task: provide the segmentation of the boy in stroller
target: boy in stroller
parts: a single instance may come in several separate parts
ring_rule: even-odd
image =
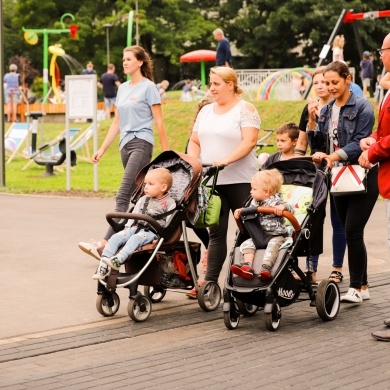
[[[113,235],[108,241],[103,251],[99,266],[92,278],[96,280],[103,280],[109,273],[109,267],[118,270],[122,264],[126,261],[130,254],[142,246],[150,243],[157,237],[156,232],[152,226],[145,221],[131,219],[125,224],[125,229]],[[168,191],[172,185],[172,176],[169,170],[165,168],[156,168],[149,171],[145,177],[144,196],[142,196],[136,204],[133,213],[136,214],[146,214],[154,218],[161,226],[165,226],[169,216],[176,207],[176,201],[169,196]],[[125,246],[117,253],[116,253],[123,244]]]
[[[275,208],[275,214],[259,214],[259,228],[263,231],[265,242],[267,245],[265,252],[259,277],[261,281],[268,281],[272,279],[271,270],[278,256],[279,249],[286,239],[287,235],[287,231],[284,218],[282,215],[284,209],[292,213],[293,209],[290,205],[282,200],[280,193],[281,187],[283,183],[283,176],[276,168],[258,172],[252,177],[250,194],[252,199],[249,207],[255,207],[262,206]],[[249,280],[254,277],[253,261],[255,256],[256,246],[252,239],[251,237],[242,243],[239,250],[243,255],[243,263],[231,265],[231,272],[237,275]],[[241,209],[237,209],[234,214],[237,221],[240,217]]]

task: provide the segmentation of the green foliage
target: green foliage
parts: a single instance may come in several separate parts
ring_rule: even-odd
[[[355,13],[388,9],[388,0],[288,0],[241,0],[229,1],[207,0],[138,0],[139,14],[134,20],[132,34],[136,43],[136,23],[139,27],[139,41],[152,55],[158,64],[158,79],[168,79],[172,85],[183,76],[183,65],[179,65],[179,57],[188,51],[200,49],[214,49],[216,45],[211,32],[219,26],[242,55],[234,58],[235,68],[290,68],[307,65],[312,68],[318,61],[318,56],[323,46],[328,40],[342,9],[353,9]],[[117,73],[123,79],[121,72],[122,50],[127,44],[128,15],[130,10],[135,11],[136,0],[44,0],[3,0],[4,8],[5,64],[13,56],[18,55],[27,58],[36,69],[42,72],[42,34],[36,46],[28,45],[23,38],[22,27],[37,29],[50,28],[61,28],[60,19],[67,12],[75,16],[79,31],[75,40],[71,40],[68,34],[49,34],[49,44],[61,43],[65,52],[83,64],[92,59],[99,74],[106,70],[106,30],[103,25],[108,23],[113,26],[109,29],[110,43],[110,60],[117,65]],[[356,24],[361,36],[363,49],[373,51],[380,46],[383,39],[390,29],[390,18],[359,20]],[[345,59],[358,70],[360,60],[352,24],[342,24],[339,31],[346,36]],[[190,67],[191,78],[197,77],[198,67]],[[381,64],[376,57],[374,64],[379,72]],[[67,17],[64,22],[67,27],[71,22]],[[68,70],[61,68],[62,74]]]

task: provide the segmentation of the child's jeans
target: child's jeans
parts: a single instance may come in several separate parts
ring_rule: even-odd
[[[121,246],[124,245],[124,246],[117,254],[118,261],[123,264],[129,256],[129,255],[142,246],[152,242],[157,236],[153,231],[141,229],[137,232],[136,231],[140,228],[136,226],[132,226],[134,227],[127,228],[115,234],[110,238],[105,246],[102,257],[113,257]]]

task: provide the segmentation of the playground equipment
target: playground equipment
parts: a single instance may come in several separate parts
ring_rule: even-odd
[[[316,67],[321,66],[322,62],[326,57],[330,49],[332,43],[339,30],[342,23],[351,23],[352,25],[356,41],[359,53],[359,57],[361,58],[363,53],[363,48],[360,35],[357,24],[357,20],[372,20],[381,17],[390,17],[390,10],[377,11],[373,11],[362,13],[353,13],[353,10],[349,11],[343,9],[329,38],[328,42],[323,47],[319,57]],[[306,90],[304,97],[306,99],[310,92],[312,85],[311,81],[309,86]]]
[[[306,84],[309,85],[311,81],[313,69],[299,67],[301,68],[284,69],[271,74],[262,81],[257,91],[256,100],[297,100],[297,98],[301,99],[301,96],[297,88],[298,86],[294,84],[294,78],[300,82],[302,79],[306,80]]]
[[[58,86],[60,81],[59,69],[57,64],[56,61],[57,56],[64,56],[65,52],[60,44],[54,44],[56,45],[49,46],[48,50],[52,54],[52,58],[50,64],[50,74],[52,82],[52,89],[56,99],[56,103],[60,104],[62,103],[62,99],[58,90]]]
[[[55,34],[70,33],[72,39],[75,39],[77,34],[78,29],[78,25],[70,25],[67,29],[65,26],[64,21],[63,23],[64,18],[69,17],[74,21],[75,19],[73,15],[69,13],[66,13],[61,16],[60,22],[62,26],[62,29],[27,29],[23,26],[22,29],[25,33],[24,36],[27,43],[31,44],[35,44],[38,42],[38,38],[37,34],[43,34],[43,95],[46,96],[48,89],[48,34]]]
[[[214,61],[215,63],[216,57],[216,51],[208,50],[194,50],[196,51],[189,52],[185,54],[180,57],[180,61],[181,63],[186,62],[200,62],[201,72],[201,81],[202,89],[205,90],[207,82],[206,79],[205,61]]]

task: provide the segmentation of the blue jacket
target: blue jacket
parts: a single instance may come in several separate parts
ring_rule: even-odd
[[[362,151],[359,145],[361,139],[365,138],[371,135],[375,119],[374,112],[371,104],[365,99],[357,96],[351,92],[349,99],[343,107],[341,107],[337,130],[338,136],[338,142],[340,149],[336,151],[342,160],[353,164],[357,163],[359,157]],[[318,122],[318,129],[307,132],[309,144],[313,148],[329,154],[330,149],[328,133],[329,121],[331,117],[331,112],[333,104],[335,100],[333,98],[327,105],[322,108]]]

